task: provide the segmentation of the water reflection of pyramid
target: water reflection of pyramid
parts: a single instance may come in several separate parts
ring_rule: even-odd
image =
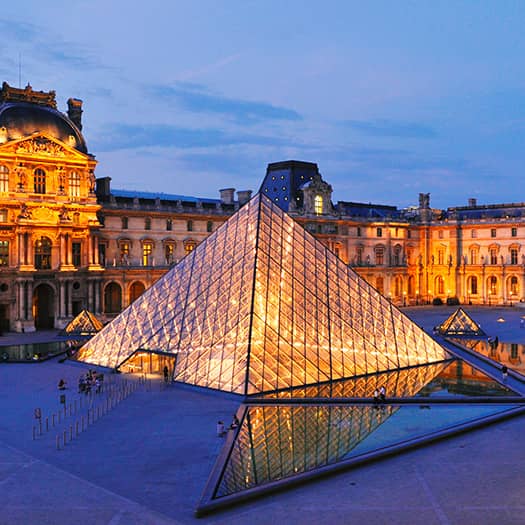
[[[445,335],[457,335],[482,336],[486,334],[481,328],[462,308],[458,308],[455,312],[450,315],[438,328],[439,332]]]
[[[443,360],[447,357],[446,351],[292,219],[264,196],[257,195],[81,349],[80,360],[110,367],[117,366],[139,348],[176,355],[174,379],[182,382],[244,394],[248,394],[316,383]]]
[[[92,313],[86,310],[82,310],[76,317],[69,322],[63,330],[63,335],[76,336],[90,336],[100,331],[103,327],[103,323]]]

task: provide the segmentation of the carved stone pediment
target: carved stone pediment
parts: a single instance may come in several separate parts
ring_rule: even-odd
[[[38,137],[18,142],[15,146],[15,152],[18,154],[33,154],[57,157],[65,157],[69,152],[59,144],[44,137]]]

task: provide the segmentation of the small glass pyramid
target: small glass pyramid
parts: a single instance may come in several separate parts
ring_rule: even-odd
[[[444,335],[455,335],[482,336],[486,335],[479,325],[461,308],[459,308],[447,318],[438,328],[439,332]]]
[[[445,350],[316,239],[264,195],[258,194],[100,332],[81,348],[78,359],[91,363],[116,368],[137,349],[176,354],[174,374],[175,381],[247,395],[341,379],[371,373],[442,361],[449,356]]]
[[[99,332],[103,327],[103,323],[92,313],[84,309],[73,319],[65,327],[62,332],[64,335],[73,336],[91,336]]]

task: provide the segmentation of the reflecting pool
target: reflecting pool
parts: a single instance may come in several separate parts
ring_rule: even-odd
[[[55,341],[57,342],[38,343],[14,345],[4,346],[0,347],[0,362],[21,362],[42,361],[66,352],[68,348],[68,341]]]

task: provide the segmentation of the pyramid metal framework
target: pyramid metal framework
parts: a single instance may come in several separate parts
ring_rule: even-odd
[[[177,381],[246,395],[323,382],[444,360],[449,357],[445,350],[316,239],[264,195],[258,194],[79,350],[79,360],[115,368],[139,348],[176,356],[173,377]]]
[[[486,335],[479,325],[461,308],[458,308],[455,312],[448,317],[438,328],[439,332],[444,335],[457,335],[480,336]]]
[[[91,336],[99,332],[104,326],[102,322],[92,313],[84,309],[73,319],[65,327],[62,332],[64,335],[77,336]]]

